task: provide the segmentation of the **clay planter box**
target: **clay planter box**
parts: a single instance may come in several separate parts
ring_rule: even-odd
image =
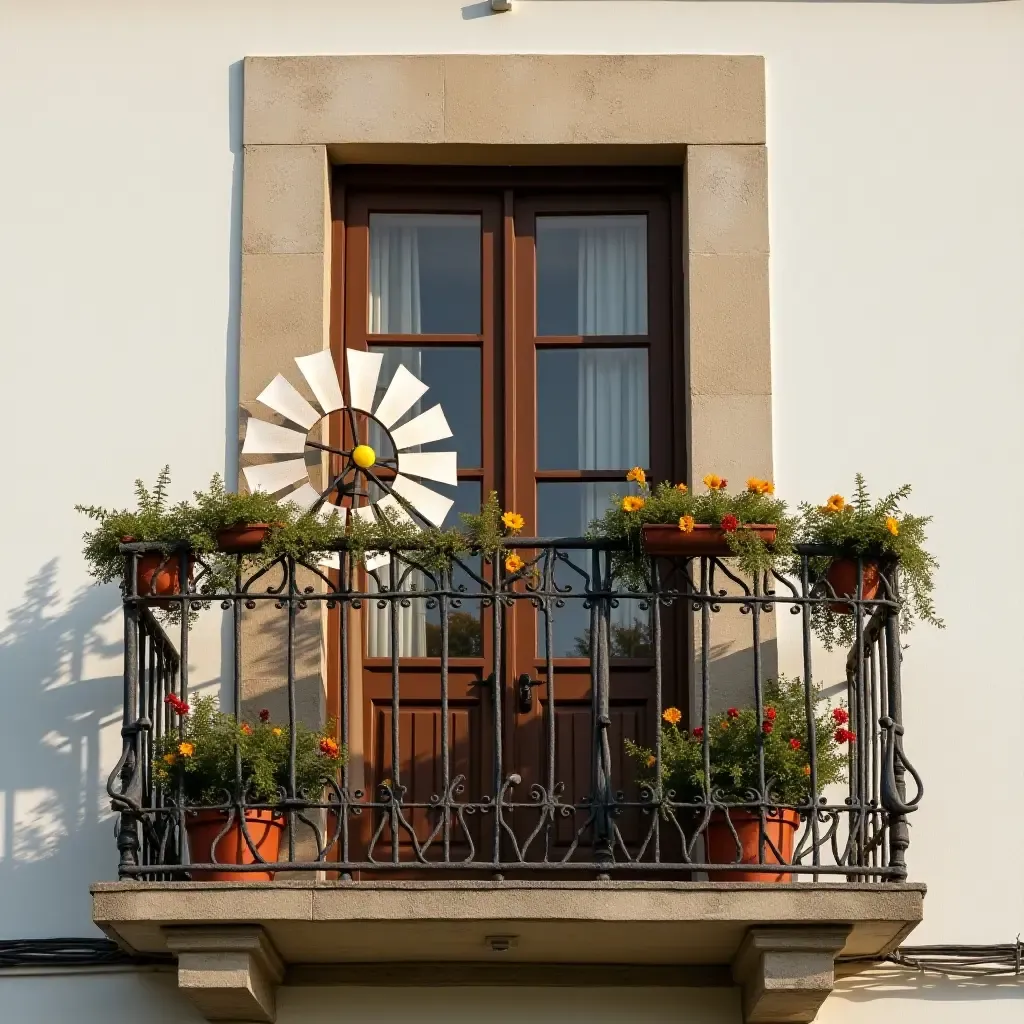
[[[830,564],[826,577],[837,596],[857,597],[857,560],[852,558],[837,558]],[[880,586],[879,567],[878,562],[863,560],[862,594],[863,600],[871,600],[875,598]],[[853,614],[854,606],[844,602],[832,601],[828,606],[834,614]]]
[[[275,874],[271,871],[244,872],[231,870],[229,865],[246,865],[260,863],[253,852],[253,846],[266,862],[277,862],[279,855],[280,843],[285,824],[283,817],[268,809],[246,809],[244,813],[249,842],[243,833],[237,812],[233,815],[230,827],[225,830],[228,820],[228,811],[204,810],[189,814],[186,820],[190,856],[193,861],[204,863],[212,862],[214,853],[217,863],[226,866],[215,870],[190,870],[191,879],[201,881],[240,881],[245,882],[272,881]]]
[[[272,524],[264,523],[243,523],[220,529],[216,533],[217,549],[221,552],[231,554],[243,554],[259,552],[270,530]]]
[[[174,553],[169,556],[154,554],[141,556],[136,562],[136,590],[139,597],[148,598],[154,596],[164,598],[175,596],[182,592],[180,575],[181,563],[180,554]],[[190,556],[187,561],[189,582],[193,579],[194,559]],[[167,600],[153,602],[159,607],[170,607],[174,602]]]
[[[691,532],[685,533],[674,524],[647,524],[642,527],[642,545],[646,554],[684,558],[703,556],[730,556],[732,553],[726,540],[726,533],[722,528],[708,525],[696,525]],[[778,530],[776,525],[750,524],[740,528],[754,532],[767,544],[773,544]]]
[[[759,864],[760,817],[756,812],[738,809],[728,813],[736,834],[731,830],[724,811],[718,810],[713,811],[705,833],[706,862],[710,864]],[[767,813],[765,819],[765,837],[764,864],[790,864],[793,856],[794,838],[801,822],[797,811],[790,809],[782,809],[774,814]],[[708,881],[782,883],[791,881],[791,873],[785,872],[708,871]],[[775,851],[781,853],[781,861]]]

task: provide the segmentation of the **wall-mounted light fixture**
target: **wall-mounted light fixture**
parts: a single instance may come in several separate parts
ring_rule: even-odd
[[[492,11],[498,13],[512,11],[512,0],[490,0],[490,4]]]

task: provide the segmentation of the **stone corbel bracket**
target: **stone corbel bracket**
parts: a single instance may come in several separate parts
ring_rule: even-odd
[[[276,990],[285,975],[282,961],[261,927],[245,926],[220,928],[177,926],[164,928],[167,948],[178,955],[178,987],[209,1021],[238,1021],[272,1023],[276,1020]]]
[[[835,956],[843,949],[851,930],[847,924],[821,927],[750,928],[732,963],[733,978],[742,988],[743,1013],[746,1024],[799,1024],[814,1021],[820,1007],[833,989]]]

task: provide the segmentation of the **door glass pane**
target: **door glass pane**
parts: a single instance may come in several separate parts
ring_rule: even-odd
[[[408,451],[456,451],[459,468],[481,468],[481,353],[479,348],[468,346],[453,347],[438,345],[419,346],[369,346],[370,352],[380,352],[384,354],[373,408],[378,407],[400,364],[429,387],[420,399],[391,427],[392,431],[440,403],[453,437],[414,446]],[[392,458],[394,453],[383,429],[372,420],[369,431],[369,443],[382,458]]]
[[[627,469],[633,466],[647,467],[649,463],[648,380],[648,354],[646,349],[590,348],[562,348],[537,350],[537,469]]]
[[[397,601],[399,657],[439,657],[441,653],[441,603],[435,599],[432,608],[427,608],[427,599],[412,598],[407,608]],[[448,602],[449,657],[482,657],[481,603],[479,599],[454,597]],[[381,609],[376,600],[364,602],[367,625],[367,657],[391,657],[391,602]],[[481,488],[478,481],[463,481],[455,488],[427,481],[430,487],[454,499],[455,503],[444,525],[450,526],[459,524],[459,512],[479,512]],[[394,579],[401,591],[429,592],[435,590],[441,581],[406,563],[397,561]],[[457,591],[464,587],[467,594],[479,593],[479,585],[473,577],[481,575],[482,563],[479,556],[466,556],[453,568],[451,585]],[[385,565],[367,576],[368,592],[373,593],[390,590],[392,585],[391,566]],[[371,484],[371,498],[376,501],[383,495],[379,488]]]
[[[645,215],[600,215],[596,216],[540,216],[536,220],[537,332],[539,336],[566,335],[645,335],[647,331],[647,228]]]
[[[545,537],[579,536],[585,534],[590,523],[604,513],[612,494],[624,494],[629,486],[624,482],[541,482],[537,484],[538,535]],[[555,565],[555,582],[562,588],[571,587],[571,593],[564,595],[565,607],[550,609],[553,620],[552,657],[587,657],[590,652],[590,610],[583,605],[586,584],[592,573],[592,555],[585,551],[569,551],[570,566],[561,561]],[[648,657],[652,654],[649,611],[641,609],[639,600],[622,597],[611,611],[611,653],[613,657]],[[538,656],[545,655],[545,628],[542,614],[538,613]]]
[[[478,215],[426,214],[380,214],[370,215],[370,251],[368,332],[374,334],[479,334],[481,326],[481,221]]]

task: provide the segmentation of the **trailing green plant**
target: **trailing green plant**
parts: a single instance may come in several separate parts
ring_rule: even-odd
[[[833,494],[824,505],[801,504],[800,541],[840,548],[850,556],[860,556],[881,561],[898,560],[902,586],[900,596],[900,630],[908,633],[917,619],[942,629],[945,623],[936,615],[932,594],[937,561],[925,548],[927,526],[933,519],[903,512],[901,506],[912,490],[908,483],[876,501],[872,500],[862,474],[856,473],[853,501],[848,503],[840,494]],[[856,639],[856,619],[854,615],[838,613],[826,602],[813,605],[811,625],[827,649],[852,646]],[[813,584],[823,581],[833,560],[827,556],[815,556],[808,561]],[[799,575],[799,566],[794,564],[791,571]]]
[[[219,473],[214,473],[207,490],[194,492],[195,505],[194,512],[197,531],[203,543],[211,548],[215,546],[217,531],[234,526],[265,523],[272,527],[295,518],[298,512],[293,504],[280,502],[272,496],[262,491],[249,492],[228,492]]]
[[[165,699],[179,718],[180,728],[171,728],[156,741],[152,766],[154,780],[169,794],[177,794],[179,785],[186,805],[217,805],[245,796],[248,801],[275,803],[288,791],[290,739],[287,726],[272,723],[269,711],[261,711],[255,723],[237,722],[234,716],[218,710],[216,698],[209,696],[198,697],[191,706],[173,695]],[[323,730],[313,730],[298,722],[295,727],[295,778],[297,793],[314,803],[321,798],[325,778],[333,778],[338,767],[347,760],[347,749],[335,740],[336,724],[332,719]]]
[[[659,782],[654,751],[626,739],[626,751],[639,767],[638,782],[664,797],[682,803],[705,803],[709,796],[718,803],[756,803],[755,794],[761,791],[759,751],[763,746],[766,799],[779,805],[806,806],[812,797],[808,722],[805,704],[805,687],[800,679],[781,676],[764,682],[762,715],[753,708],[732,708],[708,718],[707,735],[710,763],[710,777],[704,769],[704,728],[698,725],[687,731],[679,727],[683,714],[676,708],[665,709],[661,731],[662,758]],[[811,687],[812,724],[816,746],[816,781],[819,792],[828,785],[844,782],[848,756],[844,747],[857,738],[846,726],[850,717],[843,706],[830,707],[816,686]]]
[[[651,562],[643,551],[641,539],[643,525],[652,524],[674,525],[684,532],[691,532],[698,524],[722,528],[729,549],[743,571],[753,576],[767,571],[791,555],[796,519],[787,514],[786,502],[774,497],[774,487],[770,481],[750,477],[745,491],[731,494],[726,491],[727,481],[713,473],[704,477],[706,493],[695,494],[684,484],[658,483],[652,490],[643,470],[636,466],[627,475],[627,480],[636,484],[638,493],[611,496],[608,510],[590,525],[588,533],[590,537],[625,541],[626,549],[613,555],[613,572],[631,588],[647,589]],[[753,524],[774,525],[777,529],[775,542],[770,546],[754,531],[746,528]]]
[[[158,475],[154,487],[149,489],[140,478],[135,481],[136,509],[110,509],[89,505],[75,505],[75,509],[96,523],[96,527],[83,535],[84,553],[91,575],[101,584],[122,581],[126,558],[120,551],[120,545],[127,540],[152,543],[165,554],[183,542],[198,551],[210,550],[212,546],[204,543],[194,509],[185,502],[171,505],[169,498],[170,474],[169,466],[164,466]]]

